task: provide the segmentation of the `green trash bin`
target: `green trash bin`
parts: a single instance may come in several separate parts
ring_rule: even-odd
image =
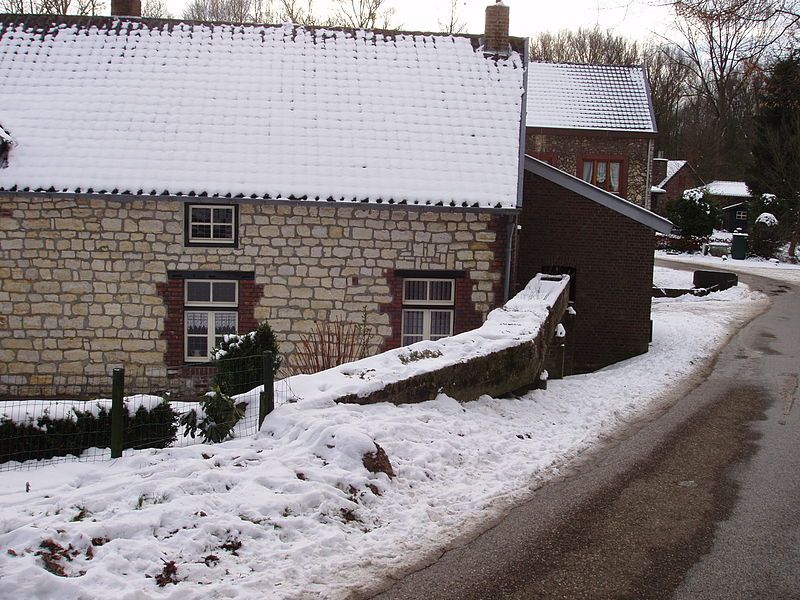
[[[744,260],[747,255],[747,244],[748,234],[742,233],[734,233],[733,235],[731,249],[731,258],[737,260]]]

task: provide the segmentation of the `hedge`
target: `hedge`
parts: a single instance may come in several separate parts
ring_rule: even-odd
[[[97,415],[72,408],[72,414],[56,420],[45,414],[37,418],[35,422],[18,423],[7,417],[0,418],[0,463],[11,461],[21,461],[71,455],[77,456],[87,449],[92,447],[109,448],[111,444],[111,420],[110,407],[100,406]],[[161,402],[149,410],[141,405],[131,417],[127,410],[123,410],[123,448],[163,448],[176,440],[178,413],[166,402]]]

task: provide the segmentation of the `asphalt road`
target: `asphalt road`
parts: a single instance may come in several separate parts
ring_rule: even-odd
[[[569,472],[539,488],[529,500],[458,542],[434,562],[429,559],[361,598],[375,597],[384,600],[433,599],[578,599],[611,598],[650,599],[800,599],[800,394],[797,389],[800,366],[800,289],[762,278],[741,276],[742,281],[771,295],[771,307],[740,330],[722,350],[715,364],[676,395],[675,402],[647,415],[571,465]]]

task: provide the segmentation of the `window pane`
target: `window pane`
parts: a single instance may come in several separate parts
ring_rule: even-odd
[[[198,222],[203,223],[211,223],[211,216],[212,212],[210,208],[202,207],[191,207],[191,221],[194,223]]]
[[[403,325],[402,332],[404,336],[409,335],[420,336],[420,340],[423,333],[423,329],[424,311],[403,311]]]
[[[211,225],[199,225],[193,224],[191,228],[191,237],[194,238],[211,239],[211,235],[212,231]]]
[[[620,188],[620,162],[610,162],[610,184],[608,189],[613,192],[619,192]]]
[[[593,161],[586,161],[583,165],[583,170],[582,179],[588,182],[592,182]]]
[[[446,337],[452,334],[452,311],[431,311],[431,328],[430,326],[431,339],[434,340]]]
[[[427,300],[427,281],[411,280],[404,281],[404,300],[409,301],[422,301]]]
[[[236,303],[236,282],[213,282],[213,296],[212,300],[215,302]]]
[[[233,239],[233,229],[231,225],[213,225],[213,239]]]
[[[187,355],[190,357],[208,357],[208,350],[207,346],[208,340],[207,336],[187,336]]]
[[[233,223],[233,208],[217,208],[213,210],[213,220],[215,224],[226,223]]]
[[[430,281],[430,301],[451,301],[452,297],[452,293],[453,281]]]
[[[415,336],[408,336],[404,335],[402,338],[402,345],[407,346],[417,342],[423,341],[423,335]]]
[[[605,162],[597,162],[597,168],[596,185],[599,187],[605,188],[607,163]]]
[[[186,331],[187,335],[207,335],[208,331],[208,313],[202,312],[188,312],[186,319]]]
[[[215,335],[223,336],[229,334],[235,334],[237,329],[237,314],[233,312],[214,312],[215,320]]]
[[[211,299],[211,286],[210,282],[196,281],[186,281],[187,289],[187,293],[186,297],[188,303],[195,302],[209,302]]]

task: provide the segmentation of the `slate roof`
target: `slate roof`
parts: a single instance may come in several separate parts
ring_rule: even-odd
[[[654,134],[657,129],[644,68],[640,66],[594,65],[558,63],[532,62],[529,66],[529,75],[526,123],[528,127],[587,130],[603,130]]]
[[[305,28],[297,26],[210,24],[120,18],[23,17],[0,15],[0,124],[14,140],[7,169],[0,169],[0,190],[305,199],[325,201],[400,203],[488,208],[516,208],[519,174],[524,62],[516,52],[506,59],[485,57],[475,37]]]

